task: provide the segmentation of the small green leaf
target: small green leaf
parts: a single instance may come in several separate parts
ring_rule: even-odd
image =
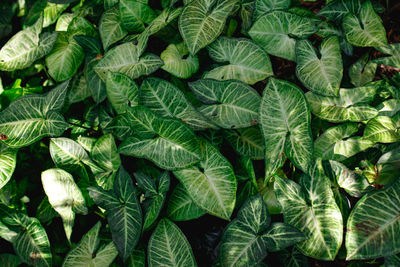
[[[0,144],[0,189],[4,187],[7,184],[11,177],[15,169],[17,161],[17,149],[10,148],[5,145],[1,143]]]
[[[291,0],[255,0],[254,15],[252,16],[254,16],[253,20],[256,21],[263,15],[270,12],[270,11],[277,10],[284,10],[289,9],[289,8],[291,4]]]
[[[119,9],[117,7],[113,7],[113,8],[106,10],[103,14],[100,20],[99,25],[99,30],[104,49],[104,50],[108,50],[110,46],[123,38],[127,35],[127,33],[121,24],[121,21]]]
[[[258,126],[254,126],[235,130],[228,130],[224,131],[224,136],[225,138],[239,155],[247,157],[256,160],[264,159],[264,150],[265,150],[263,137],[260,130]]]
[[[113,137],[110,133],[99,138],[94,144],[92,150],[90,154],[92,159],[102,168],[105,170],[114,171],[114,172],[118,170],[121,164],[121,160],[119,155],[117,151],[117,147]]]
[[[400,133],[399,131],[400,127],[392,118],[385,116],[379,116],[370,120],[369,120],[364,131],[363,137],[368,140],[375,142],[386,143],[392,143],[396,142],[400,140]]]
[[[356,87],[363,86],[374,79],[377,67],[377,63],[373,63],[376,61],[368,61],[369,59],[369,54],[364,54],[360,59],[350,66],[349,71],[349,75],[351,83]]]
[[[189,51],[183,42],[178,44],[171,44],[161,53],[160,58],[163,60],[164,64],[161,68],[173,75],[179,78],[185,79],[190,78],[193,74],[197,72],[199,68],[199,61],[197,56],[189,54]]]
[[[139,103],[139,89],[135,82],[127,76],[123,74],[119,73],[108,72],[106,82],[107,96],[113,107],[117,112],[119,114],[126,112],[126,106],[137,106]]]
[[[373,60],[372,62],[379,64],[382,64],[387,66],[391,66],[396,68],[400,68],[400,43],[396,43],[392,44],[388,44],[387,46],[377,47],[375,48],[382,53],[390,56],[385,57],[381,57]]]
[[[151,23],[156,16],[156,12],[148,5],[148,0],[119,0],[119,10],[123,27],[130,32],[138,33],[143,31],[145,29],[145,25]]]
[[[188,266],[196,267],[197,265],[190,245],[185,236],[176,225],[167,219],[162,219],[157,226],[150,238],[148,245],[148,260],[147,260],[149,267],[158,266],[169,266],[173,267]]]

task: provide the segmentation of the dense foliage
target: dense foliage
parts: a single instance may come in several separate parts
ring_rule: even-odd
[[[37,266],[311,266],[400,266],[400,216],[400,45],[399,24],[395,28],[381,19],[391,13],[392,1],[354,0],[303,1],[299,0],[80,0],[5,0],[0,3],[0,226],[0,266],[32,265]]]

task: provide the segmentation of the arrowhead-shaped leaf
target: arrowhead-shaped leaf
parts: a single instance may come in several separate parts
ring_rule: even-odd
[[[199,70],[199,61],[196,55],[189,54],[189,51],[183,42],[178,44],[171,44],[162,52],[160,56],[164,63],[164,64],[161,68],[173,75],[179,78],[186,79],[190,77]]]
[[[181,266],[191,266],[196,267],[197,265],[190,245],[185,236],[177,226],[168,219],[162,219],[158,224],[151,237],[148,244],[148,263],[149,267],[162,266],[180,267]]]
[[[126,112],[126,106],[137,106],[139,102],[139,89],[135,82],[127,76],[123,74],[119,73],[108,72],[106,82],[107,96],[113,107],[119,114]]]
[[[276,172],[277,169],[284,163],[284,154],[299,168],[306,172],[311,162],[313,151],[313,143],[310,125],[311,117],[307,102],[302,91],[295,85],[286,81],[271,78],[267,86],[264,91],[260,108],[260,126],[265,142],[265,151],[266,177],[267,179]]]
[[[212,145],[201,138],[200,142],[201,160],[198,166],[194,166],[184,169],[174,171],[174,174],[183,185],[188,193],[195,203],[210,214],[228,220],[232,213],[235,205],[237,182],[231,165],[227,159]]]
[[[317,52],[311,42],[307,40],[299,40],[296,44],[296,74],[299,79],[309,90],[322,95],[333,96],[337,96],[340,86],[343,74],[342,58],[341,57],[340,46],[338,37],[332,36],[322,41],[319,50]]]
[[[238,1],[236,0],[200,0],[196,1],[193,1],[186,5],[181,14],[179,20],[179,30],[184,41],[191,54],[195,55],[198,51],[214,41],[221,33],[224,27],[227,18]]]
[[[108,50],[109,47],[113,44],[125,37],[127,34],[121,23],[120,13],[118,7],[113,7],[113,8],[106,10],[103,14],[100,20],[99,25],[99,30],[104,50]]]
[[[225,37],[221,37],[207,47],[210,56],[215,62],[224,63],[228,62],[229,64],[217,67],[208,72],[206,72],[204,78],[208,78],[220,80],[228,80],[232,79],[241,81],[248,84],[252,84],[265,79],[273,74],[272,68],[268,54],[260,47],[250,40],[242,38],[238,39]]]
[[[156,16],[156,14],[152,8],[148,4],[148,0],[119,0],[119,10],[123,27],[130,32],[141,32],[145,29],[145,25],[150,23]]]
[[[83,214],[86,215],[87,211],[85,200],[79,188],[75,182],[71,174],[61,169],[50,169],[42,172],[42,178],[41,176],[43,188],[51,205],[60,215],[63,221],[65,232],[68,240],[70,240],[75,217],[75,213]]]
[[[303,175],[300,182],[301,186],[290,180],[276,177],[274,186],[277,197],[282,207],[285,222],[297,228],[305,234],[307,238],[306,240],[297,244],[297,246],[302,253],[313,258],[327,260],[334,260],[342,243],[343,233],[343,228],[342,215],[334,199],[329,179],[324,175],[321,163],[321,161],[318,161],[310,170],[310,176]]]

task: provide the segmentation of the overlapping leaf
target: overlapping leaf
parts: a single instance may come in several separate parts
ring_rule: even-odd
[[[175,221],[181,221],[192,220],[197,218],[207,213],[203,209],[196,205],[181,183],[179,183],[175,188],[172,193],[169,199],[168,204],[167,213],[169,218]]]
[[[127,106],[135,106],[139,104],[139,89],[135,82],[127,76],[120,73],[108,72],[106,80],[106,84],[107,96],[113,107],[119,114],[126,112]]]
[[[238,154],[257,160],[264,158],[264,142],[263,137],[260,130],[257,125],[252,127],[239,129],[235,130],[228,130],[224,131],[224,136]]]
[[[104,49],[108,50],[109,46],[125,37],[128,34],[122,26],[119,9],[117,7],[113,7],[113,8],[106,10],[103,14],[99,23],[99,30]]]
[[[15,169],[17,161],[17,149],[10,148],[5,145],[1,143],[0,144],[0,189],[4,187],[7,184],[11,177]]]
[[[161,68],[175,76],[179,78],[183,78],[184,79],[188,78],[198,71],[199,67],[198,56],[189,54],[189,51],[183,42],[178,44],[171,44],[162,52],[160,56],[164,63],[164,64]]]

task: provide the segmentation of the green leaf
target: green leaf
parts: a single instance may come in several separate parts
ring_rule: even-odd
[[[23,69],[29,67],[33,62],[49,53],[52,49],[57,39],[57,33],[45,33],[41,34],[43,21],[43,16],[40,16],[38,20],[32,25],[14,35],[5,45],[3,45],[0,51],[0,70],[5,71],[11,71],[19,69]]]
[[[129,257],[127,266],[130,267],[145,267],[146,258],[145,251],[141,249],[135,249]]]
[[[150,238],[148,245],[148,263],[149,267],[156,266],[172,266],[176,267],[183,266],[197,266],[191,247],[185,236],[177,226],[168,219],[162,219],[157,226]]]
[[[106,82],[107,96],[113,107],[117,112],[119,114],[126,112],[126,106],[137,106],[139,103],[139,89],[135,82],[127,76],[123,74],[119,73],[108,72],[107,75]]]
[[[99,187],[89,187],[89,193],[96,203],[98,205],[106,209],[107,215],[107,219],[111,232],[113,241],[117,248],[119,253],[124,261],[130,256],[138,241],[142,230],[142,212],[137,198],[135,189],[130,175],[121,167],[117,173],[115,178],[113,191],[105,191]]]
[[[121,21],[124,28],[130,32],[141,32],[145,29],[145,25],[151,23],[156,16],[155,12],[148,4],[148,0],[119,0],[119,9],[121,16]]]
[[[95,71],[103,81],[106,81],[107,71],[118,72],[126,75],[132,79],[135,79],[143,75],[148,75],[152,73],[164,64],[158,56],[151,54],[145,54],[141,56],[142,51],[139,46],[134,45],[131,41],[117,46],[109,50],[102,59],[98,62],[94,68]]]
[[[307,40],[299,40],[296,44],[296,74],[300,81],[310,90],[321,95],[332,96],[337,96],[338,94],[343,74],[343,69],[339,41],[338,37],[333,36],[323,40],[318,51],[317,52],[311,42]]]
[[[361,1],[359,0],[349,0],[345,1],[339,0],[334,0],[329,2],[319,11],[318,15],[326,17],[328,20],[336,22],[336,21],[340,22],[346,15],[350,13],[353,14],[357,14],[360,12],[361,8]]]
[[[349,89],[340,88],[338,97],[330,97],[318,95],[308,91],[305,95],[310,106],[311,112],[316,116],[324,120],[332,122],[344,122],[348,121],[353,122],[361,122],[376,117],[378,112],[375,108],[368,105],[374,98],[377,88],[374,86],[367,86],[363,87],[360,87]]]
[[[148,107],[153,111],[164,117],[176,118],[179,119],[194,130],[200,130],[210,128],[218,128],[206,119],[201,113],[197,111],[187,99],[182,91],[181,91],[175,86],[173,84],[161,79],[153,77],[149,77],[142,82],[140,89],[140,100],[142,104]]]
[[[338,142],[345,142],[344,140],[355,134],[358,130],[358,125],[355,123],[345,123],[330,128],[326,130],[315,140],[314,145],[314,158],[320,158],[324,160],[328,160],[330,159],[340,161],[344,159],[338,155],[334,155],[335,147],[339,146]]]
[[[363,86],[374,79],[377,67],[377,63],[373,63],[376,61],[369,61],[369,54],[365,54],[353,64],[350,66],[349,70],[349,74],[350,80],[353,85],[357,87],[359,86]]]
[[[60,215],[63,221],[65,232],[68,240],[70,240],[75,217],[75,213],[83,214],[83,215],[87,214],[87,210],[85,200],[79,188],[75,182],[71,174],[61,169],[49,169],[41,173],[41,177],[43,188],[51,205]]]
[[[101,102],[105,99],[107,95],[106,86],[105,84],[100,78],[97,74],[94,69],[98,62],[98,58],[94,58],[86,64],[84,71],[85,79],[86,79],[87,87],[90,89],[93,99],[96,103],[100,103]]]
[[[313,150],[313,143],[310,126],[311,118],[307,102],[302,91],[295,85],[286,81],[271,78],[268,83],[264,91],[260,108],[260,126],[265,142],[265,171],[267,179],[277,171],[284,161],[284,154],[292,161],[295,166],[306,172],[311,162]]]
[[[236,0],[220,0],[216,1],[210,0],[198,0],[196,1],[192,1],[185,6],[179,18],[179,31],[187,47],[192,55],[196,54],[198,51],[214,41],[222,32],[227,18],[238,1]]]
[[[377,47],[376,49],[382,53],[390,56],[385,57],[381,57],[373,60],[372,62],[379,64],[382,64],[387,66],[391,66],[396,68],[400,68],[400,43],[396,43],[392,44],[388,44],[387,46]]]
[[[386,143],[391,143],[396,142],[400,140],[400,134],[399,130],[400,126],[392,118],[385,116],[379,116],[370,120],[369,120],[364,131],[363,137],[368,140],[375,142]]]
[[[379,111],[379,115],[381,116],[385,116],[392,117],[396,115],[400,110],[400,100],[396,99],[390,99],[383,102],[376,107]]]
[[[150,110],[142,106],[128,108],[126,115],[131,129],[135,132],[136,136],[128,137],[119,147],[119,153],[147,159],[152,161],[161,168],[171,170],[179,168],[184,168],[196,163],[200,160],[200,153],[198,140],[190,128],[181,122],[174,119],[166,118],[161,118]]]
[[[280,11],[273,11],[260,17],[253,25],[249,32],[250,37],[257,43],[266,50],[268,54],[283,58],[288,60],[295,61],[296,59],[295,51],[296,39],[303,39],[308,37],[317,31],[317,29],[311,19],[299,16],[288,12]]]
[[[227,65],[223,65],[215,68],[208,72],[206,72],[204,78],[210,78],[220,80],[228,80],[233,79],[242,81],[248,84],[252,84],[265,79],[273,74],[272,66],[271,65],[268,54],[260,47],[250,40],[242,38],[238,39],[225,37],[221,37],[207,47],[210,57],[215,61],[221,63],[230,63]]]
[[[13,173],[15,169],[17,161],[17,149],[10,148],[5,145],[1,143],[0,144],[0,189],[4,187],[8,182],[10,180]]]
[[[62,134],[68,126],[61,114],[59,112],[63,106],[66,95],[68,84],[68,82],[63,82],[48,93],[44,95],[31,95],[23,96],[15,100],[5,109],[0,114],[0,133],[6,136],[6,140],[3,140],[3,143],[11,147],[20,147],[27,146],[46,136],[58,136]]]
[[[220,247],[219,260],[222,266],[257,266],[267,255],[267,251],[276,251],[292,245],[304,239],[304,235],[295,228],[283,223],[275,223],[270,226],[271,220],[267,207],[260,195],[257,195],[248,199],[238,212],[237,218],[228,225],[223,234]]]
[[[199,61],[196,55],[189,54],[189,51],[183,42],[177,44],[171,44],[161,53],[160,58],[163,60],[164,64],[161,68],[173,75],[179,78],[185,79],[190,78],[193,74],[197,72],[199,68]]]
[[[175,221],[184,221],[196,219],[205,214],[206,213],[203,209],[196,205],[181,183],[179,183],[175,188],[169,198],[167,212],[169,218]]]
[[[385,257],[385,267],[395,267],[400,265],[400,259],[399,257],[395,255],[393,255]]]
[[[293,247],[290,251],[286,250],[285,250],[280,253],[280,257],[281,257],[285,267],[308,267],[309,265],[308,258],[301,253],[296,247]]]
[[[237,182],[231,165],[227,159],[221,155],[217,148],[213,146],[206,141],[202,139],[200,140],[201,162],[196,166],[192,166],[187,168],[174,171],[174,174],[183,185],[189,195],[196,204],[210,214],[224,219],[229,220],[235,205]]]
[[[1,221],[9,227],[13,229],[18,229],[9,241],[13,244],[14,249],[16,253],[24,263],[35,266],[52,267],[52,256],[50,248],[50,243],[45,230],[38,219],[30,217],[24,214],[11,209],[3,205],[0,205],[0,224],[1,226]]]
[[[317,163],[309,170],[310,176],[302,175],[300,182],[301,186],[290,180],[276,177],[274,186],[277,197],[282,207],[285,222],[297,228],[306,235],[307,239],[297,244],[297,247],[304,255],[318,259],[325,260],[334,260],[342,243],[343,233],[343,225],[341,213],[334,199],[329,180],[323,172],[321,161],[317,161]]]
[[[160,30],[164,28],[177,18],[182,12],[183,7],[176,8],[168,7],[170,8],[166,8],[153,20],[152,21],[148,27],[150,32],[150,34],[154,34],[160,31]]]
[[[257,92],[251,87],[239,81],[232,80],[224,81],[219,81],[211,79],[203,79],[188,84],[189,86],[198,99],[206,104],[197,109],[211,121],[223,128],[231,129],[232,128],[242,128],[251,126],[254,122],[258,120],[258,109],[260,104],[261,98]]]
[[[108,50],[110,46],[123,38],[128,34],[122,26],[119,9],[117,7],[113,7],[113,8],[106,10],[103,14],[100,20],[99,25],[99,30],[104,50]]]
[[[347,260],[369,259],[393,255],[400,252],[400,239],[396,236],[400,229],[400,193],[400,180],[398,179],[394,184],[386,189],[371,193],[366,195],[357,202],[348,219],[346,240]]]
[[[22,262],[18,256],[11,254],[0,254],[0,262],[2,262],[2,266],[5,267],[15,267],[19,266]]]
[[[355,136],[338,142],[335,145],[333,150],[334,158],[334,159],[339,160],[343,160],[353,156],[360,152],[372,147],[374,144],[374,142],[365,138],[359,136]]]
[[[91,157],[99,166],[105,170],[116,171],[118,170],[121,164],[121,160],[119,155],[117,151],[117,147],[113,137],[110,133],[99,138],[94,144],[91,153],[90,152]]]
[[[375,12],[370,0],[366,0],[362,5],[358,17],[354,14],[348,13],[343,19],[342,27],[345,33],[346,40],[351,44],[355,46],[366,47],[376,47],[383,46],[387,45],[386,32],[381,19]]]
[[[255,160],[259,160],[264,159],[264,142],[263,137],[260,130],[258,126],[254,126],[235,130],[228,130],[224,131],[224,137],[239,155],[249,157]]]
[[[255,0],[254,15],[254,21],[257,21],[261,16],[274,10],[285,10],[289,8],[291,4],[291,0]]]
[[[100,243],[99,230],[100,232],[101,223],[97,222],[82,238],[76,247],[69,252],[65,258],[62,267],[76,267],[99,266],[106,267],[110,266],[118,254],[118,252],[113,242],[111,242],[106,245],[99,247]]]

